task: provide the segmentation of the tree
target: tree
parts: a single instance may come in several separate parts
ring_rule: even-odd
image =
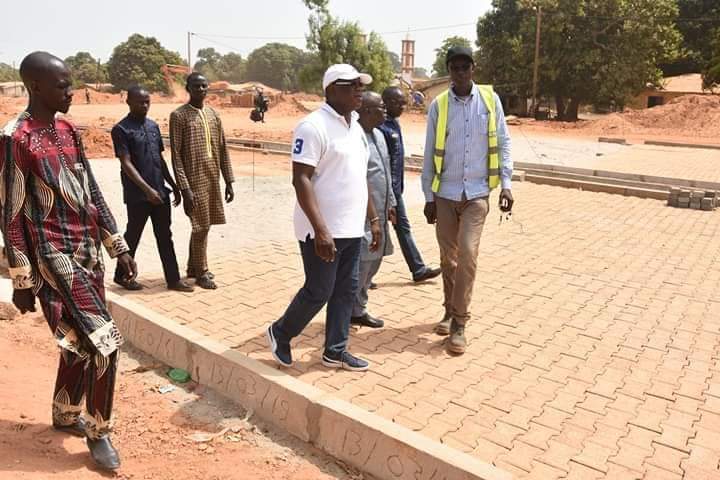
[[[310,60],[300,73],[300,80],[304,90],[319,92],[323,73],[330,65],[338,63],[349,63],[359,70],[370,74],[373,78],[373,82],[370,88],[376,91],[380,91],[389,85],[394,76],[391,62],[385,42],[375,33],[364,34],[356,22],[341,21],[330,14],[327,9],[327,0],[302,0],[313,10],[309,20],[310,33],[307,37],[307,45],[311,55]]]
[[[714,52],[703,71],[703,87],[708,89],[720,86],[720,28],[716,34],[714,40],[711,44]]]
[[[677,23],[677,27],[683,38],[677,57],[661,66],[664,74],[669,76],[700,72],[709,68],[709,63],[714,55],[712,40],[720,30],[720,4],[715,0],[678,0],[679,16]]]
[[[400,73],[402,68],[401,60],[398,54],[394,52],[390,51],[387,51],[392,66],[393,72],[398,73]]]
[[[447,66],[445,62],[447,50],[454,46],[461,46],[471,48],[471,41],[465,38],[458,36],[453,36],[445,39],[439,48],[435,49],[436,57],[435,61],[433,64],[433,77],[440,77],[448,75]]]
[[[145,37],[139,34],[132,34],[127,41],[116,46],[107,64],[109,78],[116,88],[125,89],[135,84],[140,84],[152,91],[161,91],[169,93],[168,88],[161,71],[161,66],[165,64],[175,64],[184,65],[185,63],[178,53],[167,50],[153,37]]]
[[[74,86],[79,87],[88,84],[103,83],[107,82],[108,75],[106,66],[102,65],[99,59],[95,60],[90,53],[81,51],[74,55],[66,58],[65,61],[72,73]]]
[[[224,80],[233,83],[239,83],[244,80],[245,72],[245,62],[239,54],[232,52],[222,55],[213,48],[204,48],[197,51],[197,57],[198,59],[193,68],[194,70],[202,73],[210,81]]]
[[[295,47],[281,43],[269,43],[249,53],[247,63],[246,76],[247,80],[259,81],[271,87],[285,91],[300,89],[299,73],[305,64],[308,56],[305,52]]]
[[[0,82],[5,82],[20,81],[20,78],[18,70],[9,65],[4,63],[0,63]]]
[[[493,8],[479,20],[477,26],[479,51],[477,55],[478,76],[481,81],[495,84],[497,89],[502,92],[530,96],[532,87],[536,16],[534,5],[541,1],[543,12],[539,93],[555,100],[559,120],[576,121],[580,103],[622,106],[629,98],[650,84],[658,84],[661,77],[658,65],[676,55],[680,37],[675,25],[677,14],[676,0],[507,0],[493,0]]]
[[[414,78],[423,79],[429,79],[430,77],[426,69],[422,67],[415,67],[413,71],[413,76]]]

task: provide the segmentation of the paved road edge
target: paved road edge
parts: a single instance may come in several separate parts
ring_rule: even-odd
[[[492,465],[435,441],[337,398],[265,364],[252,359],[169,319],[127,298],[108,292],[107,296],[110,311],[127,341],[136,347],[173,367],[186,369],[197,382],[214,389],[252,411],[261,418],[312,444],[333,456],[382,480],[502,480],[513,478],[510,474]]]

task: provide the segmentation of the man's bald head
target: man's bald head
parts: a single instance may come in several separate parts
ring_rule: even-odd
[[[20,65],[19,72],[24,84],[29,88],[31,83],[42,79],[52,73],[69,70],[64,62],[59,58],[47,52],[41,51],[36,51],[26,56],[22,61]]]
[[[404,96],[401,88],[397,86],[389,86],[383,90],[382,94],[382,98],[386,103],[391,99]]]
[[[379,106],[382,102],[382,97],[378,93],[371,91],[365,91],[362,95],[362,108],[371,108]]]
[[[406,102],[405,96],[401,88],[397,86],[390,86],[383,90],[382,98],[386,106],[388,116],[392,118],[397,118],[402,115]]]
[[[370,132],[374,128],[378,127],[385,120],[385,107],[381,97],[378,93],[370,91],[365,91],[362,95],[362,107],[358,110],[359,116],[359,122],[366,132]]]
[[[67,113],[72,102],[72,79],[70,70],[62,60],[47,52],[36,51],[26,56],[20,64],[20,75],[29,93],[30,103],[29,108],[34,115],[47,116],[53,115],[57,112]]]

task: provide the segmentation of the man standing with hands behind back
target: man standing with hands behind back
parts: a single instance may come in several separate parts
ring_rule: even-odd
[[[465,327],[470,317],[469,309],[475,279],[480,238],[489,208],[488,198],[492,189],[501,185],[499,201],[501,211],[510,212],[513,205],[511,182],[513,165],[510,156],[510,138],[500,100],[489,85],[475,85],[472,79],[475,67],[471,49],[466,47],[452,47],[447,51],[446,59],[452,86],[433,100],[428,113],[422,185],[426,201],[424,212],[428,223],[436,225],[436,233],[440,249],[443,278],[445,315],[436,328],[436,333],[449,336],[447,347],[451,353],[462,354],[466,348]]]

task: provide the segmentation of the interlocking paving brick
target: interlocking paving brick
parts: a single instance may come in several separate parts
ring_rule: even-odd
[[[292,344],[296,364],[285,372],[363,408],[505,468],[523,478],[593,478],[598,473],[608,479],[673,478],[717,478],[720,449],[720,331],[720,273],[712,260],[720,254],[720,227],[711,213],[666,208],[661,202],[526,184],[517,184],[515,221],[500,226],[488,216],[481,245],[472,319],[467,328],[469,347],[464,357],[450,357],[432,328],[442,315],[440,280],[413,286],[401,255],[386,257],[376,280],[381,288],[370,292],[370,311],[386,320],[384,330],[352,329],[349,349],[371,360],[371,373],[363,375],[327,370],[320,363],[324,333],[324,310]],[[271,361],[264,335],[265,326],[280,316],[302,282],[302,265],[291,224],[294,195],[288,180],[289,163],[286,157],[263,156],[279,165],[255,181],[254,193],[249,177],[239,177],[235,192],[244,201],[227,206],[228,226],[213,227],[210,236],[210,263],[221,289],[183,294],[166,291],[152,236],[144,236],[137,257],[145,290],[135,293],[107,287],[258,360]],[[409,174],[405,198],[418,245],[429,264],[439,264],[434,230],[424,222],[417,175]],[[115,164],[94,163],[97,175],[120,225],[124,220]],[[674,153],[639,150],[646,173],[681,171]],[[176,245],[186,245],[189,235],[188,221],[176,209],[174,223]],[[602,163],[628,172],[638,167],[624,157],[602,158]],[[714,164],[708,160],[703,179],[720,179]],[[495,264],[492,252],[507,251],[502,267]],[[560,213],[556,206],[572,203],[573,211]],[[249,165],[248,155],[238,155],[235,161]],[[180,264],[186,260],[184,248],[177,248]]]

